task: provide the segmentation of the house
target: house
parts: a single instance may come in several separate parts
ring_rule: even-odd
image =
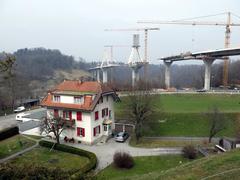
[[[58,85],[42,100],[41,105],[42,106],[47,108],[47,118],[60,117],[65,119],[73,125],[66,129],[61,133],[68,138],[74,138],[76,141],[87,144],[93,144],[99,141],[102,136],[110,136],[114,128],[114,101],[119,100],[117,94],[110,88],[106,85],[95,81],[84,82],[78,81],[69,81],[65,80],[65,81]]]

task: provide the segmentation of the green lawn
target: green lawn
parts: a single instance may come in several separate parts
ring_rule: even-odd
[[[240,152],[239,150],[236,150],[228,152],[221,154],[215,155],[208,157],[202,158],[175,168],[171,169],[168,171],[164,172],[156,171],[152,171],[151,173],[147,173],[143,175],[137,176],[139,175],[133,176],[132,175],[130,179],[140,179],[138,180],[145,179],[161,179],[168,180],[174,179],[178,180],[193,179],[200,179],[217,174],[226,172],[225,174],[221,174],[221,175],[209,179],[229,179],[233,180],[235,179],[239,179],[240,175]],[[236,170],[237,171],[233,171],[231,170]]]
[[[20,135],[16,135],[16,136],[11,137],[7,139],[0,141],[0,158],[3,158],[15,153],[22,150],[34,145],[35,143],[34,141],[27,139],[27,138]]]
[[[82,168],[83,167],[88,163],[89,163],[89,159],[86,157],[81,156],[73,154],[63,152],[55,150],[50,151],[50,149],[43,147],[38,146],[40,147],[35,148],[29,152],[26,153],[21,156],[9,161],[9,163],[14,163],[15,165],[30,164],[34,164],[39,166],[50,167],[48,168],[58,167],[71,172],[75,172]]]
[[[154,112],[151,118],[149,118],[148,126],[145,126],[144,133],[145,136],[201,136],[208,136],[210,127],[207,119],[204,114],[208,111],[209,107],[216,105],[225,116],[226,126],[225,130],[221,132],[218,136],[234,136],[235,132],[234,125],[236,119],[236,115],[240,112],[240,95],[220,95],[198,94],[178,94],[176,95],[154,95],[153,103],[155,107]],[[115,104],[116,114],[116,119],[127,118],[128,114],[127,105],[127,97],[123,97],[120,102]]]
[[[200,113],[205,112],[209,109],[208,108],[214,105],[215,105],[223,112],[240,112],[240,95],[233,95],[217,94],[219,95],[213,94],[171,94],[167,95],[166,94],[162,95],[154,95],[153,102],[156,106],[156,110],[160,110],[160,106],[165,112],[176,113],[190,113],[190,112],[194,113],[198,112]],[[121,115],[121,112],[126,106],[127,97],[122,97],[120,103],[116,103],[116,106],[117,114]]]
[[[213,145],[208,143],[208,139],[200,141],[201,140],[184,140],[186,141],[180,140],[165,140],[153,139],[141,138],[137,144],[135,138],[131,138],[130,143],[131,146],[138,147],[150,148],[167,147],[181,147],[189,145],[192,145],[197,147],[199,145],[203,147],[204,146],[211,146]]]
[[[102,180],[115,179],[121,178],[123,179],[127,179],[132,176],[136,175],[140,176],[143,174],[150,173],[148,172],[156,171],[161,172],[173,167],[179,166],[184,163],[190,161],[186,159],[179,155],[167,155],[165,156],[160,156],[134,157],[134,161],[135,165],[132,169],[121,169],[117,168],[112,164],[103,170],[97,175],[96,179]]]

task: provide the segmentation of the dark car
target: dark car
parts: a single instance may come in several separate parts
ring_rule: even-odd
[[[120,132],[116,134],[114,138],[116,142],[124,142],[127,138],[128,140],[129,134],[127,132]]]

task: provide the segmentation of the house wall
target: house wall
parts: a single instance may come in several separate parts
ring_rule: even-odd
[[[82,121],[77,121],[76,113],[77,111],[72,110],[72,119],[75,119],[76,124],[74,129],[69,128],[63,131],[62,136],[67,136],[68,138],[72,138],[72,136],[75,140],[80,141],[84,143],[91,144],[98,141],[104,133],[103,124],[104,119],[111,119],[113,123],[111,125],[113,130],[115,128],[114,125],[115,120],[114,107],[114,100],[112,96],[108,94],[108,99],[107,101],[107,96],[103,96],[103,103],[100,103],[96,105],[95,109],[91,112],[82,112]],[[80,127],[85,129],[85,137],[77,136],[77,127]],[[108,112],[108,116],[103,118],[102,115],[102,109],[103,109],[108,107],[108,111],[111,110],[111,118],[109,118],[109,114]],[[54,111],[54,109],[47,109],[47,117],[49,118],[53,117]],[[96,126],[100,125],[100,134],[96,136],[94,136],[94,132],[93,128],[98,127]],[[61,101],[68,102],[70,103],[70,96],[61,96]],[[95,121],[95,112],[98,111],[99,115],[98,113],[99,119]],[[60,109],[58,111],[60,116],[63,117],[63,111],[64,110]]]

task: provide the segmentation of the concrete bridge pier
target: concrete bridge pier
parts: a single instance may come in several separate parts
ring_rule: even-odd
[[[96,78],[98,82],[102,81],[100,79],[100,69],[96,69]]]
[[[170,67],[172,63],[172,61],[164,61],[165,69],[165,85],[166,89],[169,89],[170,87]]]
[[[108,81],[108,75],[107,68],[102,68],[103,76],[103,83],[107,83]]]
[[[215,59],[204,59],[203,61],[205,65],[205,73],[204,88],[206,90],[210,90],[211,80],[211,66],[213,63]]]
[[[132,87],[134,87],[138,84],[136,83],[139,82],[139,68],[132,68]]]

